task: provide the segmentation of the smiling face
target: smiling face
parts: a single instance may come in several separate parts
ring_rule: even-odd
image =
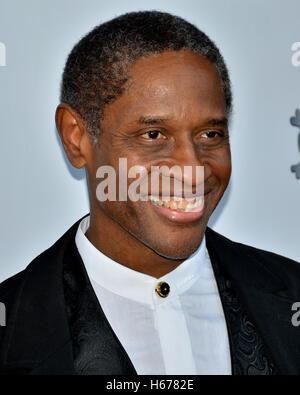
[[[185,259],[197,249],[203,237],[209,218],[228,185],[231,169],[230,153],[225,102],[219,74],[211,62],[201,56],[187,50],[178,52],[172,51],[146,57],[135,62],[130,70],[130,80],[124,93],[114,101],[106,106],[97,145],[92,149],[86,161],[91,207],[92,226],[98,223],[99,230],[105,217],[105,233],[113,235],[117,238],[115,242],[121,248],[132,237],[137,249],[154,252],[169,259]],[[128,168],[135,165],[144,166],[149,173],[152,166],[191,166],[204,165],[204,181],[205,203],[202,211],[194,213],[182,213],[179,206],[176,211],[156,205],[149,201],[99,202],[96,198],[96,189],[99,182],[96,178],[96,172],[99,166],[109,165],[118,170],[119,158],[127,158]],[[195,188],[195,178],[187,181]]]

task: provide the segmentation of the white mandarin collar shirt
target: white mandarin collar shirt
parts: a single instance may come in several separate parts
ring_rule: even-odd
[[[154,277],[135,271],[112,260],[96,248],[87,238],[85,234],[89,227],[89,217],[85,217],[80,223],[76,236],[75,242],[87,271],[90,280],[103,311],[116,335],[120,341],[132,362],[138,374],[170,375],[183,374],[231,374],[231,362],[226,324],[215,278],[205,243],[205,237],[197,250],[187,259],[172,271],[158,279]],[[170,289],[169,294],[164,299],[154,290],[159,282],[166,282]]]

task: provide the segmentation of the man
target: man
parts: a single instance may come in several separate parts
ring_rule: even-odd
[[[51,247],[39,256],[22,272],[4,282],[0,289],[0,299],[7,308],[7,326],[0,329],[0,371],[4,374],[221,374],[265,375],[300,373],[299,329],[291,323],[293,302],[300,301],[300,269],[297,263],[285,258],[231,241],[207,228],[208,220],[228,185],[231,169],[228,124],[232,103],[229,75],[222,56],[213,42],[194,26],[175,16],[158,12],[140,12],[127,14],[95,28],[74,47],[67,61],[62,80],[61,101],[56,113],[56,124],[66,153],[73,166],[86,169],[90,203],[90,215],[79,221]],[[141,179],[146,180],[154,168],[159,169],[159,177],[185,184],[189,192],[179,197],[174,188],[168,193],[161,183],[155,192],[152,183],[145,199],[126,199],[120,192],[123,187],[118,182],[112,185],[118,199],[102,199],[112,186],[99,187],[107,169],[113,169],[118,181],[128,180],[128,193],[137,179],[120,165],[121,158],[129,170],[136,166],[145,170]],[[189,173],[179,172],[185,167],[204,169],[202,174]],[[169,173],[162,171],[162,167],[175,170]]]

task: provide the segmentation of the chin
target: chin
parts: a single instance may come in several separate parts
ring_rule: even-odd
[[[167,259],[174,260],[184,260],[186,259],[197,250],[200,245],[204,236],[190,239],[187,241],[182,238],[178,239],[168,240],[163,242],[160,240],[151,241],[150,243],[144,243],[149,247],[156,253],[161,256]]]
[[[138,227],[138,233],[133,232],[138,240],[157,254],[167,259],[174,260],[182,260],[186,259],[197,250],[201,243],[204,235],[207,223],[207,215],[204,215],[198,222],[182,225],[166,224],[166,222],[156,223],[145,221],[142,227]],[[153,229],[160,229],[160,232],[153,231]]]
[[[175,248],[177,249],[171,248],[164,248],[154,249],[155,252],[159,255],[167,259],[172,260],[184,260],[186,259],[195,252],[200,245],[200,243],[199,243],[194,247],[182,246],[182,248]]]

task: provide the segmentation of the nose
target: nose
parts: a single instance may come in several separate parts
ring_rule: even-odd
[[[204,164],[205,162],[203,156],[199,151],[195,145],[190,139],[186,138],[182,139],[175,144],[171,153],[168,159],[168,166],[173,168],[172,174],[174,178],[185,183],[186,184],[191,187],[194,187],[204,182]]]

